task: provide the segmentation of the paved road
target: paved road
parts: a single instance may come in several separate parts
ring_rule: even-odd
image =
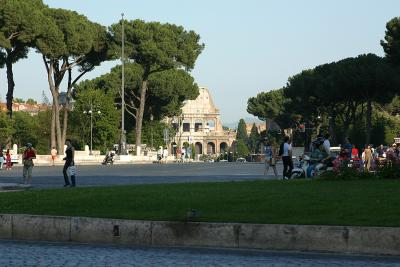
[[[176,267],[183,266],[217,266],[221,267],[228,266],[242,266],[251,267],[255,266],[272,267],[328,267],[332,266],[339,267],[367,267],[371,266],[388,267],[400,267],[400,257],[384,257],[362,256],[330,254],[301,253],[271,252],[236,250],[187,248],[147,248],[101,245],[93,245],[35,242],[0,241],[0,266],[50,266],[54,267],[61,266],[116,266],[120,267],[129,266],[172,266]]]
[[[259,163],[194,163],[180,164],[172,163],[170,164],[141,164],[121,165],[107,166],[99,165],[77,166],[78,176],[77,180],[78,186],[96,186],[113,185],[136,184],[173,183],[188,182],[227,181],[233,181],[255,179],[274,179],[271,169],[269,176],[263,176],[264,165]],[[34,167],[32,184],[34,188],[56,188],[63,186],[62,170],[62,166],[46,167]],[[15,167],[12,171],[0,170],[0,183],[18,183],[22,181],[22,167]],[[279,164],[278,169],[281,173],[281,167]]]

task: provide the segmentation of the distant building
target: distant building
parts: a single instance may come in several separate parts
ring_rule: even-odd
[[[259,134],[260,132],[261,134],[261,132],[266,130],[266,123],[264,122],[262,123],[255,123]],[[252,128],[254,123],[246,123],[246,131],[249,136],[251,132],[251,130]]]
[[[12,111],[14,112],[23,111],[28,113],[32,116],[33,116],[37,115],[40,111],[44,111],[49,109],[50,107],[46,105],[42,104],[36,104],[18,103],[13,103],[12,107]],[[7,109],[6,103],[0,103],[0,110],[6,113]]]
[[[223,130],[220,118],[220,113],[214,104],[209,90],[205,87],[199,87],[199,96],[194,100],[187,100],[183,107],[181,116],[169,119],[176,131],[176,134],[172,143],[172,148],[183,147],[183,143],[187,142],[194,145],[196,155],[207,154],[217,154],[225,152],[232,144],[234,142],[236,133],[233,131]],[[172,149],[172,153],[174,154],[176,150]]]

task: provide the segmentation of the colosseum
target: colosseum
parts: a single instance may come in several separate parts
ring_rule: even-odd
[[[176,147],[183,147],[183,143],[187,142],[194,145],[196,158],[203,154],[214,155],[224,153],[231,146],[235,139],[235,132],[231,130],[223,130],[220,118],[220,113],[214,104],[209,90],[205,87],[199,87],[199,96],[194,100],[187,100],[182,109],[182,115],[169,119],[176,131],[176,134],[173,139],[171,144],[172,154],[174,154]]]

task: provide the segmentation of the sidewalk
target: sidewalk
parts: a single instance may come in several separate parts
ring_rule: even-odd
[[[114,159],[114,165],[127,164],[132,164],[136,163],[141,164],[152,163],[156,160],[156,156],[140,156],[126,155],[120,156],[116,155]],[[75,156],[75,165],[99,165],[103,162],[105,155],[79,155],[79,154]],[[35,166],[53,166],[52,160],[50,155],[38,155],[34,161]],[[63,156],[58,156],[54,163],[55,166],[60,166],[64,165]],[[21,156],[19,156],[19,162],[13,166],[22,166]]]

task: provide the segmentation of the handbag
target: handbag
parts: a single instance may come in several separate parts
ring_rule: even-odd
[[[73,176],[76,175],[76,168],[74,164],[73,166],[69,166],[67,169],[67,172],[69,176]]]
[[[275,166],[276,164],[276,159],[275,158],[271,158],[270,164],[271,166]]]
[[[23,161],[23,165],[28,166],[34,166],[33,161],[32,159],[24,159]]]

